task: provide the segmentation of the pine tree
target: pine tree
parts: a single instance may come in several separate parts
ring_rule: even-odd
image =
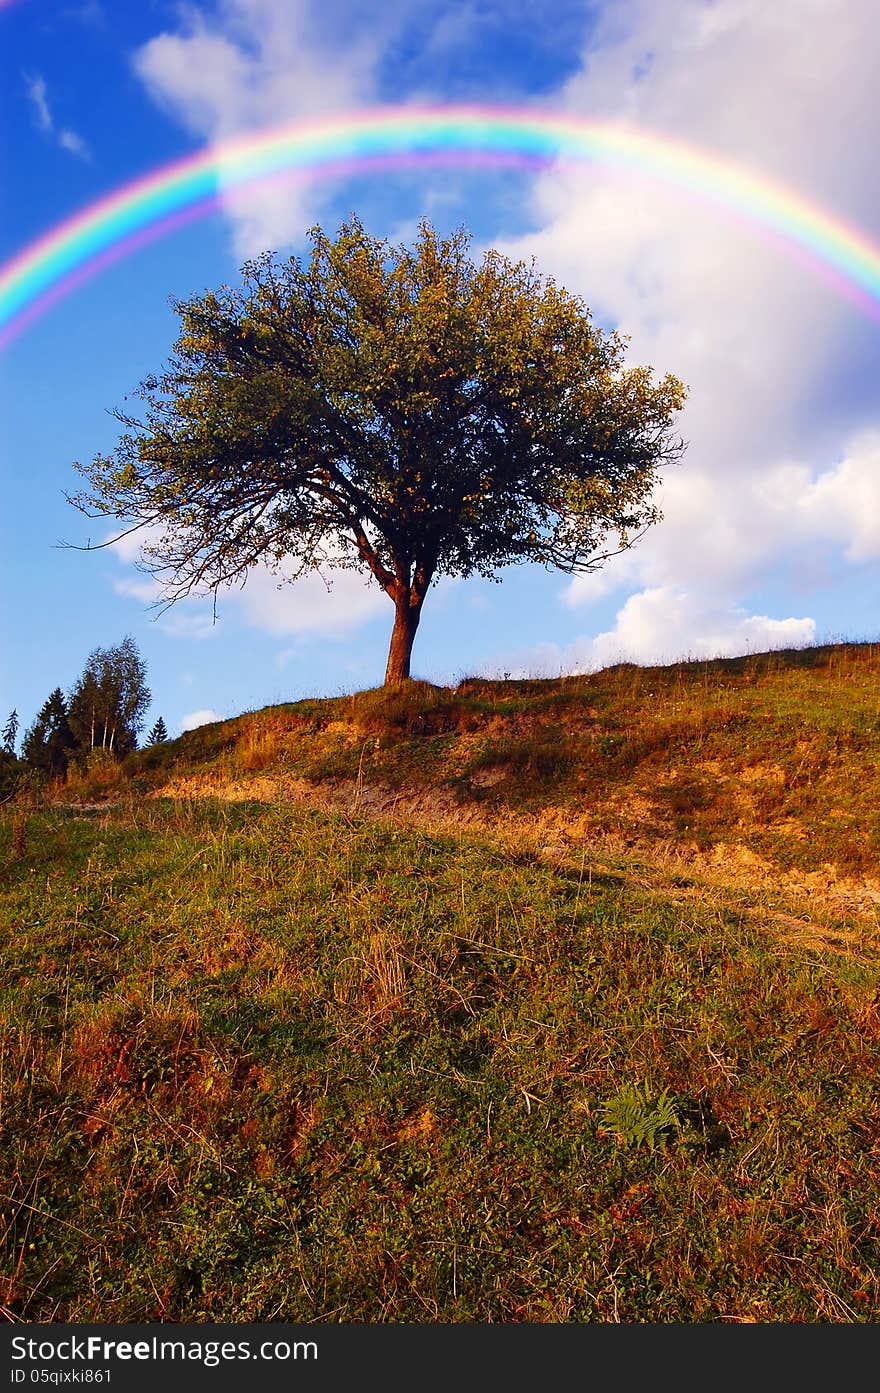
[[[27,764],[53,778],[64,776],[72,752],[76,746],[76,741],[68,720],[68,708],[62,691],[59,686],[49,696],[22,740],[22,757]]]
[[[164,743],[168,738],[168,732],[163,718],[159,716],[149,733],[147,740],[147,745],[154,745]]]
[[[13,709],[8,718],[2,732],[2,748],[9,754],[15,756],[15,746],[17,734],[19,727],[19,717],[16,709]]]
[[[0,801],[6,802],[14,793],[20,781],[24,766],[17,757],[15,748],[19,722],[17,710],[13,708],[2,731],[2,745],[0,745]]]

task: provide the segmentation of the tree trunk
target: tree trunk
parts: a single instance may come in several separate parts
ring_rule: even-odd
[[[421,614],[421,599],[413,603],[408,593],[395,602],[395,620],[390,645],[384,685],[389,686],[399,685],[410,678],[411,653]]]

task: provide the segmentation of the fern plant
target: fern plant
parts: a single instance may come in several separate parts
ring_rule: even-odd
[[[671,1094],[664,1087],[658,1095],[653,1095],[648,1085],[625,1083],[614,1096],[603,1104],[600,1116],[600,1126],[603,1131],[614,1136],[621,1146],[647,1146],[652,1152],[658,1144],[664,1147],[670,1133],[680,1127]]]

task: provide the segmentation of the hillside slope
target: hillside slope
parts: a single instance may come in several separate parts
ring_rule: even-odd
[[[547,681],[465,681],[453,690],[416,682],[410,688],[271,707],[205,727],[134,756],[123,770],[113,769],[70,784],[61,796],[86,803],[123,795],[297,801],[439,827],[469,826],[534,835],[541,843],[567,851],[600,850],[679,860],[697,870],[755,881],[778,878],[872,908],[880,892],[880,644],[848,644],[654,668],[621,665],[593,675]]]
[[[877,871],[878,652],[866,645],[652,670],[625,668],[560,683],[467,683],[455,691],[423,687],[269,709],[207,727],[53,792],[57,805],[0,808],[0,1315],[11,1321],[876,1321],[880,1307],[880,930]]]

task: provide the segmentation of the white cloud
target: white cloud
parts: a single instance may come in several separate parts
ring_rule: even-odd
[[[844,459],[805,486],[797,497],[796,509],[799,526],[808,535],[834,539],[842,545],[849,560],[856,563],[880,560],[880,430],[869,430],[851,441]]]
[[[140,580],[127,576],[113,580],[113,588],[116,594],[137,599],[145,604],[151,605],[161,598],[161,587],[158,582],[152,579]]]
[[[169,609],[162,609],[163,587],[161,581],[142,570],[135,570],[113,578],[112,586],[115,593],[138,601],[143,605],[155,610],[157,628],[172,636],[194,639],[204,639],[216,634],[220,624],[216,622],[212,598],[199,597],[183,599]],[[133,568],[141,556],[142,549],[159,540],[161,529],[145,527],[112,540],[115,534],[111,533],[104,541],[110,543],[109,550],[127,567]]]
[[[82,159],[91,160],[91,151],[83,138],[72,130],[66,128],[59,131],[58,136],[58,144],[64,149]]]
[[[250,625],[275,636],[317,636],[338,638],[350,633],[375,616],[387,612],[389,620],[393,612],[389,600],[375,583],[367,583],[361,572],[339,570],[328,574],[330,586],[317,574],[310,574],[292,583],[285,583],[284,577],[291,569],[283,567],[277,575],[265,567],[256,567],[249,575],[246,585],[239,591],[231,591],[224,603],[232,602]]]
[[[47,85],[44,79],[38,74],[26,76],[26,88],[28,97],[31,103],[37,128],[46,133],[51,133],[53,129],[53,121],[48,101]]]
[[[614,627],[593,637],[580,637],[568,645],[542,644],[526,653],[513,654],[504,660],[494,659],[490,665],[492,672],[508,670],[517,677],[533,674],[550,676],[595,670],[622,661],[659,665],[683,659],[706,659],[806,645],[816,640],[816,624],[811,617],[772,618],[765,615],[754,615],[719,596],[709,596],[670,586],[659,586],[630,595],[618,613]]]
[[[293,562],[281,564],[276,571],[261,563],[250,570],[245,585],[219,590],[216,603],[216,622],[213,596],[184,599],[162,612],[156,623],[167,633],[186,638],[204,638],[217,631],[226,617],[241,618],[248,626],[276,637],[305,637],[342,638],[381,613],[392,614],[390,602],[375,583],[367,582],[362,572],[343,569],[328,569],[326,581],[317,571],[292,581]],[[137,571],[113,578],[114,591],[151,607],[161,603],[163,588],[159,579]],[[158,539],[157,532],[146,528],[113,542],[109,549],[129,568],[137,562],[143,547]]]
[[[50,138],[54,138],[59,147],[84,160],[90,161],[92,157],[90,149],[86,141],[74,131],[68,128],[57,129],[49,101],[47,83],[40,74],[25,74],[25,80],[27,97],[31,105],[37,129]]]
[[[131,598],[156,611],[155,623],[158,629],[171,636],[192,639],[206,639],[216,634],[221,622],[215,617],[212,598],[183,599],[169,608],[161,608],[162,592],[161,585],[154,579],[139,580],[132,576],[116,577],[112,583],[114,592],[124,597]]]
[[[579,651],[590,666],[602,666],[621,660],[654,663],[674,661],[680,658],[712,658],[810,643],[815,639],[815,623],[810,617],[777,619],[762,615],[749,615],[738,607],[694,593],[666,586],[642,591],[630,597],[618,613],[614,629],[601,634],[581,645]]]
[[[845,444],[840,461],[817,473],[804,463],[785,461],[766,465],[763,471],[742,470],[732,479],[709,468],[691,471],[684,467],[670,476],[663,491],[667,520],[631,551],[611,561],[601,570],[573,578],[561,593],[567,607],[577,608],[632,584],[671,586],[698,583],[733,596],[745,587],[753,588],[771,565],[797,567],[802,577],[821,577],[827,556],[837,547],[854,566],[880,561],[880,429],[860,432]]]
[[[183,716],[179,723],[179,729],[181,733],[193,730],[203,725],[219,721],[224,718],[211,708],[207,708],[194,711]]]
[[[143,549],[152,543],[158,541],[161,536],[161,529],[154,527],[143,526],[128,531],[118,536],[116,530],[107,534],[101,544],[107,546],[124,564],[132,564],[139,558]]]
[[[321,10],[304,0],[222,0],[215,15],[208,17],[191,7],[181,11],[181,30],[162,34],[149,41],[135,55],[135,70],[154,99],[198,137],[209,143],[302,118],[312,120],[362,105],[375,97],[373,72],[378,56],[378,40],[362,36],[322,33],[316,19]],[[318,198],[325,195],[301,183],[227,194],[226,209],[233,223],[236,252],[243,257],[287,245],[301,237],[314,218]]]
[[[642,126],[690,141],[801,187],[811,196],[851,209],[872,209],[879,181],[873,160],[866,166],[864,142],[877,124],[875,76],[880,58],[875,0],[775,0],[771,6],[764,0],[614,0],[592,33],[581,71],[566,85],[566,99],[572,105],[635,121]]]

